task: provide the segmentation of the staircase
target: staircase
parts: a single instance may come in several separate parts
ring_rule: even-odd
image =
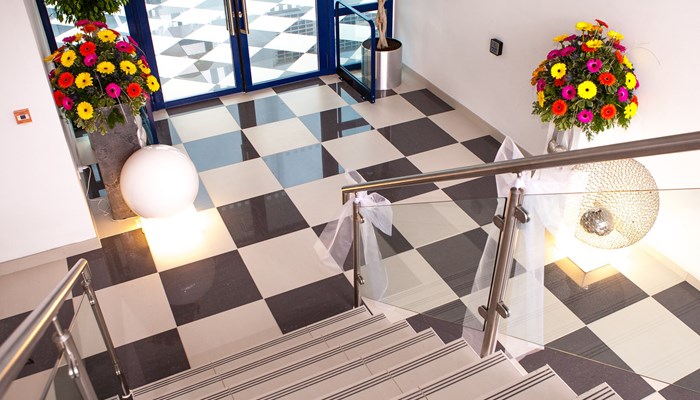
[[[499,351],[482,359],[462,338],[445,344],[431,328],[417,334],[405,320],[391,323],[382,315],[371,315],[365,307],[360,307],[260,344],[209,364],[180,373],[134,390],[136,399],[184,400],[199,399],[215,400],[224,399],[298,400],[379,399],[414,400],[422,399],[539,400],[608,400],[621,399],[608,385],[601,385],[578,397],[547,365],[528,374],[519,364]]]

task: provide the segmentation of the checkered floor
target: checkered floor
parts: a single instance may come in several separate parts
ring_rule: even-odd
[[[230,40],[221,0],[147,0],[146,4],[151,35],[164,97],[166,102],[235,87],[240,84],[235,81]],[[316,2],[312,0],[247,0],[247,7],[250,32],[247,36],[252,80],[254,84],[318,70],[317,41]],[[351,16],[341,18],[341,45],[343,61],[359,62],[361,42],[369,37],[369,27]],[[48,7],[51,22],[57,42],[77,31],[73,26],[61,23],[55,17],[53,9]],[[129,34],[125,15],[123,10],[107,19],[108,25],[123,34]],[[369,2],[364,0],[352,2],[357,4]]]
[[[174,249],[147,238],[136,220],[113,221],[101,211],[107,207],[103,199],[90,200],[103,248],[88,253],[0,278],[0,341],[10,333],[80,256],[87,258],[94,274],[94,284],[125,371],[134,387],[213,360],[256,341],[287,332],[351,308],[353,295],[349,273],[323,266],[312,248],[322,228],[340,212],[340,187],[348,183],[344,173],[356,169],[367,181],[492,161],[499,144],[479,121],[439,100],[418,78],[406,71],[403,84],[371,104],[362,101],[350,87],[332,76],[246,94],[239,94],[156,113],[158,138],[188,153],[200,175],[200,189],[195,204],[200,224]],[[549,362],[578,393],[606,380],[626,399],[681,399],[680,389],[574,357],[570,353],[700,390],[700,292],[662,265],[639,258],[600,282],[581,288],[552,263],[545,268],[545,340],[551,348],[525,357],[522,362],[529,371]],[[397,292],[408,287],[427,288],[399,306],[426,313],[408,319],[415,327],[445,326],[444,321],[461,323],[475,318],[466,307],[480,255],[487,239],[486,228],[498,206],[493,179],[480,179],[395,189],[382,193],[394,203],[394,230],[391,236],[380,235],[379,242],[386,264],[406,271],[391,286]],[[89,370],[98,377],[97,391],[112,394],[107,356],[86,307],[78,307],[83,297],[76,290],[58,318],[65,324],[77,313],[74,330]],[[46,377],[57,353],[47,337],[22,373],[24,385],[35,384]],[[445,325],[461,336],[461,326]]]

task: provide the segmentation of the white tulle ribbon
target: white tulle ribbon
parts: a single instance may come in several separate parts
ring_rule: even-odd
[[[495,177],[499,199],[507,197],[512,187],[523,189],[525,194],[522,205],[530,216],[530,222],[519,225],[519,231],[514,256],[516,261],[514,278],[510,280],[508,292],[512,294],[504,300],[510,310],[510,316],[503,330],[505,334],[537,344],[544,344],[543,330],[544,320],[543,314],[544,302],[544,250],[545,228],[554,234],[561,230],[568,196],[556,195],[562,193],[570,193],[581,186],[580,180],[571,168],[550,168],[534,172],[527,171],[519,175],[513,174],[502,174]],[[495,225],[490,225],[488,229],[489,236],[475,278],[472,293],[480,293],[480,296],[469,296],[468,307],[472,312],[476,312],[481,303],[486,304],[485,300],[493,273],[500,231]],[[523,156],[511,138],[506,137],[495,158],[495,162],[522,158]]]
[[[360,226],[360,234],[362,241],[362,251],[365,267],[362,274],[365,282],[363,286],[363,295],[376,299],[382,298],[388,286],[387,274],[382,264],[382,259],[374,227],[387,235],[391,235],[393,215],[390,201],[378,194],[361,191],[345,203],[337,220],[329,222],[321,234],[315,246],[316,251],[323,263],[332,268],[338,268],[343,272],[343,266],[352,246],[352,217],[353,203],[360,203],[360,214],[364,221]],[[360,183],[365,181],[355,170],[346,174],[351,183]]]

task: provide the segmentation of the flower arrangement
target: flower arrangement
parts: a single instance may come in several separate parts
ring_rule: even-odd
[[[618,125],[625,128],[629,127],[630,119],[637,113],[638,101],[635,93],[639,85],[633,66],[625,54],[626,48],[620,43],[624,36],[620,33],[609,29],[606,36],[603,31],[609,26],[604,22],[596,19],[596,25],[586,22],[577,22],[576,27],[580,34],[563,35],[555,37],[554,41],[559,44],[560,48],[550,51],[546,59],[533,71],[531,83],[537,89],[537,100],[533,102],[533,115],[539,115],[543,122],[553,122],[556,128],[563,131],[575,126],[581,128],[590,142],[595,134]]]
[[[124,107],[129,107],[133,115],[138,115],[139,111],[147,102],[149,94],[159,90],[160,85],[156,77],[152,75],[146,59],[135,40],[129,36],[125,39],[117,32],[111,29],[103,22],[82,20],[75,23],[81,32],[63,39],[64,45],[44,60],[53,61],[55,68],[50,72],[49,77],[55,103],[76,126],[90,132],[99,131],[104,134],[118,123],[125,123]]]

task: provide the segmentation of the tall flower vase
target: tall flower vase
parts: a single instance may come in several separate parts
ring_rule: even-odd
[[[106,190],[112,213],[112,219],[124,219],[136,216],[134,212],[128,207],[122,196],[120,186],[120,176],[123,165],[131,155],[142,147],[139,138],[139,128],[129,107],[123,107],[126,122],[122,124],[117,124],[104,135],[99,132],[88,133],[91,145],[98,163],[102,180]],[[106,116],[109,111],[102,111]]]
[[[549,139],[546,145],[546,153],[550,154],[555,153],[573,150],[577,149],[580,137],[580,129],[575,127],[565,130],[559,130],[552,124],[549,128]]]

